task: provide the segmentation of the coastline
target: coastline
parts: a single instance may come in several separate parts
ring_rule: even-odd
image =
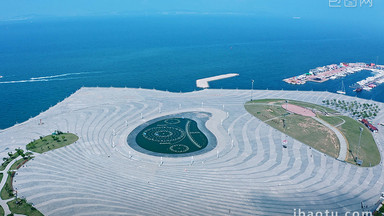
[[[369,77],[356,83],[361,89],[369,91],[373,88],[377,87],[377,85],[384,83],[384,65],[377,65],[373,63],[368,64],[364,63],[340,63],[339,65],[335,64],[328,65],[314,69],[309,70],[309,72],[301,75],[283,79],[283,81],[289,84],[298,85],[303,85],[307,82],[313,82],[322,83],[327,81],[336,79],[344,77],[364,70],[368,70],[377,74]]]

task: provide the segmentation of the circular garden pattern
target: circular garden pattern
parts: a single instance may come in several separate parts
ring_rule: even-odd
[[[138,133],[136,137],[136,143],[141,147],[149,151],[157,153],[170,154],[183,154],[198,151],[205,148],[208,144],[208,139],[201,130],[200,131],[197,124],[194,120],[187,118],[170,118],[155,122],[147,126]]]

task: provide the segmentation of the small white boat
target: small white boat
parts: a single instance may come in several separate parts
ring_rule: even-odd
[[[342,85],[341,90],[338,90],[337,93],[340,94],[346,94],[345,87],[343,82],[342,80]]]
[[[329,79],[333,80],[337,78],[336,76],[331,76]]]

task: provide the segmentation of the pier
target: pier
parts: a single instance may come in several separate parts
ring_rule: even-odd
[[[229,78],[239,76],[239,74],[235,73],[228,73],[230,74],[226,74],[210,77],[196,80],[196,86],[200,88],[209,88],[209,83],[210,81],[214,81]]]
[[[384,82],[384,65],[377,65],[373,63],[368,64],[366,63],[341,63],[339,64],[333,64],[309,70],[309,72],[301,75],[288,78],[282,81],[286,82],[290,84],[300,85],[304,84],[309,81],[322,83],[331,79],[332,80],[339,78],[365,70],[373,71],[375,75],[367,78],[364,80],[357,82],[358,86],[365,90],[370,90],[380,84]]]

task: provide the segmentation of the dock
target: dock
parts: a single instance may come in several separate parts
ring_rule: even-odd
[[[358,87],[359,86],[364,90],[370,90],[380,84],[384,83],[384,65],[377,65],[373,63],[368,64],[359,62],[361,63],[346,63],[334,64],[316,68],[311,70],[307,73],[301,75],[288,78],[283,80],[285,82],[291,84],[298,85],[302,85],[309,81],[321,83],[330,80],[341,78],[346,76],[352,74],[365,70],[373,72],[375,75],[367,78],[356,83]]]
[[[235,73],[228,73],[230,74],[226,74],[210,77],[196,80],[196,86],[199,88],[209,88],[209,82],[224,79],[239,76],[239,74]]]

